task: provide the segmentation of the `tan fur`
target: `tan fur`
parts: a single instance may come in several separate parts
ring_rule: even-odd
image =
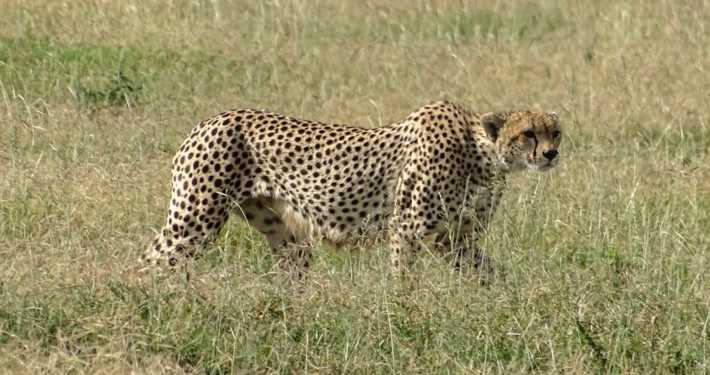
[[[507,172],[527,168],[547,171],[559,161],[557,150],[561,137],[556,114],[515,112],[479,115],[447,102],[437,102],[419,109],[403,121],[378,129],[367,129],[305,121],[259,110],[238,110],[226,112],[200,123],[185,140],[173,160],[172,198],[167,223],[141,260],[150,264],[160,264],[164,259],[172,266],[178,263],[180,257],[193,256],[197,245],[212,241],[233,211],[265,236],[278,264],[288,267],[308,265],[309,249],[314,240],[324,239],[339,245],[384,229],[392,252],[391,262],[395,269],[412,260],[407,254],[416,252],[422,239],[433,233],[444,248],[458,256],[457,266],[472,258],[476,268],[483,262],[482,252],[474,246],[475,234],[486,228],[500,200]]]

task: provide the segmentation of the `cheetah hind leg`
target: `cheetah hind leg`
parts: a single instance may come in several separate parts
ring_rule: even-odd
[[[210,209],[214,212],[211,216],[205,215],[196,216],[184,213],[180,206],[180,199],[172,199],[168,215],[168,222],[156,236],[151,245],[139,258],[140,269],[141,273],[154,265],[162,274],[162,268],[166,267],[172,271],[184,271],[185,260],[199,257],[201,247],[214,241],[222,226],[226,223],[228,216],[226,199],[211,201]]]
[[[164,269],[171,272],[185,272],[186,261],[189,259],[198,259],[200,252],[200,248],[205,244],[213,241],[213,238],[200,238],[200,236],[194,236],[186,235],[183,231],[174,236],[170,230],[163,228],[152,242],[152,245],[140,256],[138,272],[142,275],[152,268],[159,275],[163,274]],[[189,280],[189,274],[187,276]]]
[[[249,226],[264,234],[271,250],[274,262],[272,272],[286,274],[297,272],[300,278],[310,266],[310,244],[303,241],[299,242],[293,234],[286,226],[279,214],[274,209],[274,200],[264,197],[262,198],[251,198],[241,202],[235,210],[238,216],[245,220]]]

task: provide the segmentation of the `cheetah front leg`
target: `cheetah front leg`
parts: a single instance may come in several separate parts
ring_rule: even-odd
[[[407,247],[403,244],[409,240],[400,236],[402,235],[393,234],[389,240],[390,260],[390,265],[392,272],[396,275],[400,275],[403,269],[403,265],[408,263],[408,258],[405,252]]]
[[[473,246],[462,245],[453,250],[456,257],[454,264],[455,269],[473,274],[478,280],[480,284],[487,285],[496,279],[497,271],[494,262],[485,253],[484,249],[474,244]]]
[[[390,252],[390,264],[392,271],[395,275],[401,275],[405,269],[411,269],[417,259],[417,255],[420,249],[421,239],[425,237],[426,233],[422,231],[418,231],[414,228],[421,228],[422,226],[410,221],[399,221],[395,219],[390,221],[389,230],[390,235],[388,240]]]
[[[478,244],[479,236],[487,230],[488,226],[494,215],[502,195],[503,184],[497,183],[493,185],[476,189],[463,208],[461,217],[448,232],[437,235],[437,242],[442,244],[456,257],[453,263],[456,270],[467,271],[473,271],[481,284],[488,284],[498,277],[498,273],[493,262]]]
[[[462,234],[457,236],[453,233],[449,232],[444,232],[437,235],[435,241],[440,248],[437,252],[444,255],[449,255],[453,256],[452,262],[453,268],[466,274],[471,274],[475,276],[482,285],[490,284],[497,276],[497,271],[494,263],[481,247],[477,243],[477,234],[475,228],[472,234]]]

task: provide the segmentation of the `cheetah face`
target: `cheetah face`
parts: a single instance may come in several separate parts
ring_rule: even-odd
[[[559,160],[558,148],[562,137],[557,115],[553,112],[546,114],[527,112],[513,112],[511,113],[490,113],[481,117],[481,123],[488,136],[496,145],[500,162],[512,170],[525,169],[541,171],[547,171],[556,166]]]

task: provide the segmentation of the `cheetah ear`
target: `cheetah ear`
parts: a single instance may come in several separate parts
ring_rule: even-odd
[[[506,114],[500,113],[486,113],[481,118],[481,123],[486,133],[493,143],[497,140],[499,131],[503,126],[507,118]]]
[[[556,125],[558,122],[558,116],[555,112],[552,112],[548,113],[548,115],[553,121]]]

